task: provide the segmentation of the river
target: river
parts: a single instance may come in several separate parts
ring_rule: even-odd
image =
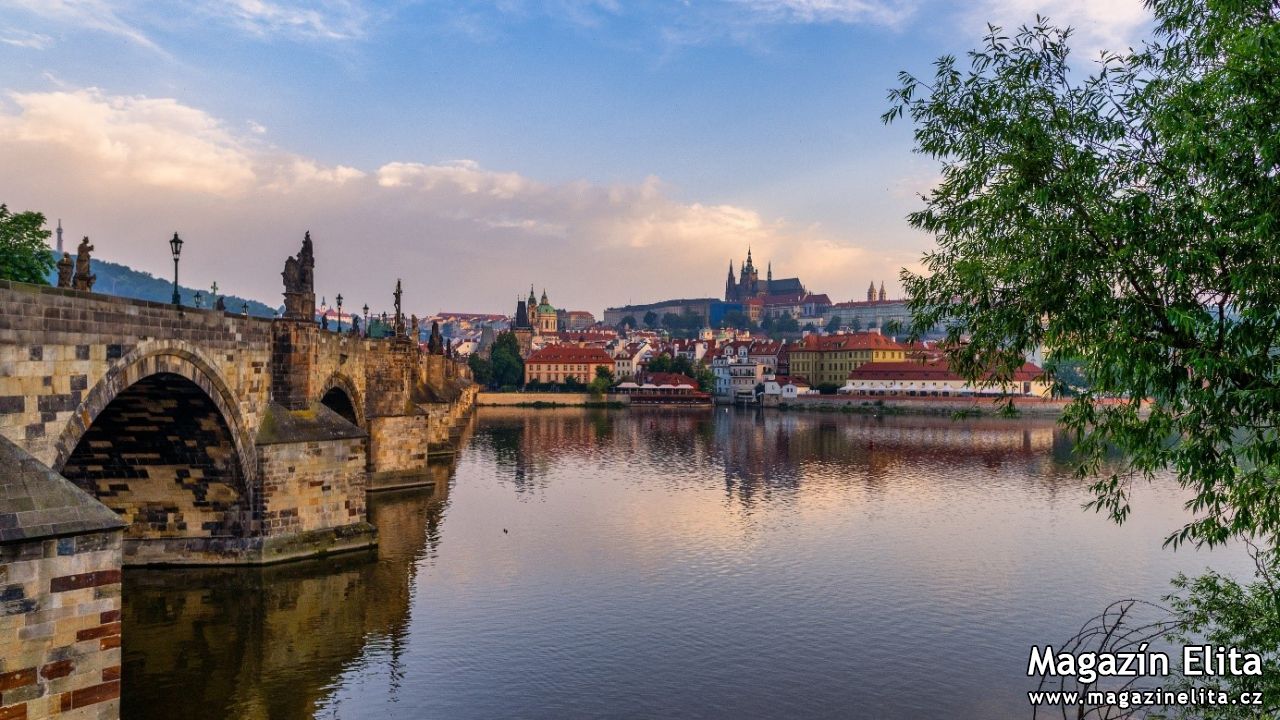
[[[1080,508],[1089,491],[1070,471],[1070,443],[1049,421],[701,410],[539,410],[479,408],[442,492],[404,491],[372,496],[369,514],[381,533],[378,553],[252,570],[128,570],[124,576],[124,720],[159,718],[825,718],[1026,718],[1029,647],[1064,640],[1113,599],[1160,599],[1176,571],[1197,572],[1207,566],[1243,575],[1252,565],[1243,552],[1162,549],[1162,538],[1182,524],[1184,493],[1168,478],[1137,487],[1132,518],[1122,526]]]

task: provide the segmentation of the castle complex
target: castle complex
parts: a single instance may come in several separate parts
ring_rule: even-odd
[[[730,303],[742,303],[754,298],[767,298],[779,296],[802,296],[807,294],[805,287],[798,278],[786,278],[773,280],[770,262],[767,267],[766,280],[761,284],[758,275],[758,269],[754,266],[751,252],[749,248],[746,260],[741,264],[738,278],[735,282],[734,272],[730,261],[726,284],[724,301]]]

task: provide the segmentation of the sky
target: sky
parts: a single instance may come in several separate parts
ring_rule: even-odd
[[[441,0],[222,0],[0,0],[0,202],[61,220],[70,246],[88,234],[101,257],[170,278],[169,237],[181,233],[183,283],[280,304],[282,265],[309,230],[315,243],[317,296],[344,295],[347,307],[389,308],[396,279],[404,283],[406,312],[510,312],[531,284],[559,307],[600,312],[605,306],[722,294],[729,261],[739,265],[750,247],[756,262],[838,301],[863,298],[870,281],[898,296],[900,269],[916,270],[933,241],[904,220],[938,176],[937,163],[913,153],[910,123],[881,124],[899,70],[927,76],[936,57],[978,46],[989,22],[1012,28],[1041,14],[1076,28],[1076,44],[1085,55],[1138,43],[1151,21],[1139,0],[654,0],[500,0],[454,3]]]

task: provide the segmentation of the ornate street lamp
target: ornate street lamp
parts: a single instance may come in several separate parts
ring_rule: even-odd
[[[342,331],[342,309],[343,297],[341,293],[339,293],[336,298],[337,316],[337,331],[340,335]]]
[[[368,337],[370,329],[369,326],[369,307],[366,302],[363,307],[364,326],[363,331],[365,336]]]
[[[172,304],[176,306],[181,306],[181,301],[179,293],[178,278],[178,268],[179,258],[184,241],[180,239],[179,235],[176,231],[169,243],[175,267],[174,286],[172,298]]]
[[[196,308],[198,309],[202,308],[202,292],[197,290],[194,296],[194,303]]]

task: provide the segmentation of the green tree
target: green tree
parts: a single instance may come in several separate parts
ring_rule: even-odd
[[[648,372],[661,373],[672,372],[672,359],[670,355],[664,353],[651,358],[648,362],[646,368]]]
[[[698,362],[693,369],[692,377],[697,380],[698,384],[699,390],[703,392],[713,392],[715,385],[715,376],[713,371],[704,363]]]
[[[616,327],[623,328],[637,328],[638,326],[635,317],[631,315],[627,315],[622,318]]]
[[[614,374],[612,369],[605,366],[598,366],[595,372],[595,376],[589,385],[589,389],[593,396],[599,396],[609,392],[614,382]]]
[[[492,382],[499,387],[516,387],[523,384],[524,372],[524,363],[520,355],[519,344],[517,339],[513,333],[508,331],[499,334],[496,338],[491,352]]]
[[[491,361],[483,357],[478,353],[472,353],[468,359],[468,365],[472,372],[473,378],[476,383],[483,386],[489,386],[493,380],[493,367]]]
[[[13,213],[8,210],[7,205],[0,204],[0,279],[37,284],[48,284],[47,277],[54,267],[54,260],[47,244],[51,232],[43,228],[46,218],[42,213],[31,211]]]
[[[951,365],[972,379],[988,371],[1007,378],[1031,349],[1044,344],[1053,357],[1078,359],[1085,382],[1061,420],[1077,435],[1081,475],[1094,478],[1092,507],[1122,522],[1128,515],[1132,482],[1168,470],[1191,493],[1190,518],[1167,542],[1215,545],[1239,536],[1261,539],[1260,576],[1274,573],[1280,518],[1280,312],[1280,278],[1272,261],[1280,252],[1280,140],[1275,119],[1280,116],[1280,23],[1272,0],[1153,0],[1156,39],[1135,52],[1104,54],[1095,70],[1078,81],[1068,71],[1068,34],[1041,20],[1007,37],[995,28],[964,65],[951,56],[941,58],[927,81],[904,72],[884,119],[911,118],[917,151],[942,162],[941,180],[909,218],[912,225],[935,236],[938,248],[924,256],[925,274],[902,273],[917,335],[937,325],[946,329]],[[1274,588],[1262,592],[1211,575],[1183,583],[1173,610],[1190,636],[1254,642],[1272,668],[1277,659]],[[1115,472],[1102,470],[1111,443],[1126,452]],[[1265,617],[1270,623],[1265,638],[1240,632]],[[1241,708],[1207,709],[1205,717],[1240,717]],[[1266,597],[1267,613],[1259,611],[1254,594]],[[1274,673],[1269,691],[1280,692]]]
[[[834,333],[842,326],[842,319],[838,316],[833,316],[828,322],[825,327],[825,330],[829,333]]]
[[[857,332],[862,331],[862,324],[860,319],[856,316],[851,319],[850,326],[851,330]]]
[[[646,327],[650,329],[653,329],[657,327],[659,322],[659,317],[654,311],[647,311],[643,317],[643,321]]]
[[[800,326],[796,318],[788,313],[783,313],[775,318],[773,324],[773,329],[779,333],[794,333],[800,331]]]

